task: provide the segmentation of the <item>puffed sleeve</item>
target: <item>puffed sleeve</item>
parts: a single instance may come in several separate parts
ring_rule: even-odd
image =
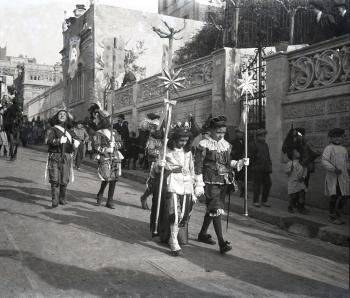
[[[60,144],[60,139],[57,135],[53,128],[51,128],[48,130],[47,137],[47,144],[50,146],[59,146]]]
[[[201,145],[201,142],[200,142],[197,147],[195,155],[194,168],[195,177],[195,181],[196,185],[200,186],[204,186],[203,175],[202,170],[203,172],[203,163],[206,156],[206,148]]]

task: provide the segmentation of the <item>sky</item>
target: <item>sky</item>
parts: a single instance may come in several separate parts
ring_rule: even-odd
[[[64,19],[64,11],[67,10],[67,17],[72,16],[76,4],[84,4],[87,8],[91,5],[89,0],[0,0],[0,47],[7,45],[7,56],[17,56],[21,55],[36,58],[38,63],[45,64],[54,64],[60,61],[61,57],[59,53],[63,46],[62,33],[62,23]],[[158,0],[94,0],[99,4],[104,4],[157,13],[158,8]]]

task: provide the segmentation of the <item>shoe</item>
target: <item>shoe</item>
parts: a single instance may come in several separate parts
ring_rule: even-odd
[[[101,198],[97,197],[96,200],[97,201],[96,204],[98,206],[102,205],[101,204]]]
[[[267,202],[262,202],[262,206],[267,207],[271,207],[271,204]]]
[[[65,200],[59,200],[59,204],[62,205],[66,205],[67,203],[67,201]]]
[[[141,203],[141,208],[145,210],[149,210],[149,207],[147,203],[147,198],[144,198],[142,195],[140,199]]]
[[[115,209],[114,205],[110,203],[108,203],[104,206],[110,209]]]
[[[293,207],[288,207],[288,212],[291,213],[295,213],[295,211]]]
[[[176,250],[178,251],[171,251],[171,255],[175,257],[181,256],[180,255],[182,251],[180,250]]]
[[[198,236],[198,241],[204,243],[211,245],[215,245],[216,243],[216,241],[212,240],[211,235],[209,234],[205,234],[199,233]]]
[[[232,250],[232,246],[229,244],[232,244],[228,241],[226,241],[222,242],[219,246],[220,246],[220,253],[223,254],[231,250]]]
[[[52,208],[57,208],[59,206],[58,203],[52,203]]]
[[[300,208],[299,210],[298,208],[298,212],[301,214],[306,215],[310,214],[310,211],[308,209],[304,208]]]
[[[340,218],[331,218],[330,217],[329,222],[336,225],[342,225],[346,223]]]
[[[253,202],[253,206],[254,206],[258,208],[262,207],[261,206],[260,203],[256,203],[258,202],[254,203]]]

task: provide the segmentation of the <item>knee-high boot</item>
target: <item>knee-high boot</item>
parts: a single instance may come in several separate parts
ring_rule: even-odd
[[[66,198],[66,190],[67,186],[65,185],[60,185],[59,188],[59,204],[64,205],[68,204],[67,203]]]
[[[59,201],[59,185],[55,183],[51,183],[51,188],[52,202],[52,206],[53,208],[58,207]]]
[[[111,181],[109,182],[108,197],[108,201],[107,199],[106,207],[110,208],[111,209],[115,209],[113,202],[113,198],[116,184],[117,181]]]

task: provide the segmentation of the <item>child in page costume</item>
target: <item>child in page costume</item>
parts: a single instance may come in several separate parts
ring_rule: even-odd
[[[66,205],[66,189],[68,184],[73,178],[72,156],[75,148],[78,148],[79,144],[78,138],[74,133],[72,129],[72,115],[67,110],[65,106],[58,108],[58,112],[49,120],[52,127],[48,130],[47,141],[49,154],[47,164],[47,170],[51,186],[52,202],[52,207],[56,208],[59,204]]]
[[[113,199],[116,183],[121,175],[121,162],[124,157],[118,150],[121,146],[121,139],[116,130],[113,130],[111,135],[111,117],[104,111],[100,111],[101,121],[99,124],[99,129],[93,137],[93,145],[94,149],[97,154],[96,158],[98,161],[98,175],[102,181],[97,196],[97,205],[101,204],[104,191],[109,183],[108,198],[106,203],[106,207],[114,210]]]
[[[224,240],[222,232],[221,217],[224,213],[224,202],[227,191],[227,186],[235,183],[233,169],[241,170],[245,163],[248,165],[249,160],[242,159],[238,161],[231,159],[231,146],[224,138],[226,131],[226,117],[220,116],[210,120],[209,128],[210,134],[204,139],[200,141],[196,151],[195,162],[195,179],[196,183],[195,194],[197,197],[204,194],[206,199],[206,211],[201,231],[198,235],[198,241],[213,245],[216,243],[207,232],[209,226],[212,220],[222,254],[232,249],[229,242]]]
[[[187,122],[179,127],[175,127],[171,133],[168,143],[164,166],[165,170],[165,180],[163,186],[165,193],[163,192],[160,225],[160,233],[162,240],[166,240],[162,235],[167,234],[169,239],[168,242],[173,256],[179,256],[181,250],[178,239],[178,235],[180,227],[185,227],[189,219],[193,204],[196,199],[194,196],[194,163],[193,156],[191,152],[191,144],[189,126]],[[163,161],[159,161],[156,165],[161,165]]]

